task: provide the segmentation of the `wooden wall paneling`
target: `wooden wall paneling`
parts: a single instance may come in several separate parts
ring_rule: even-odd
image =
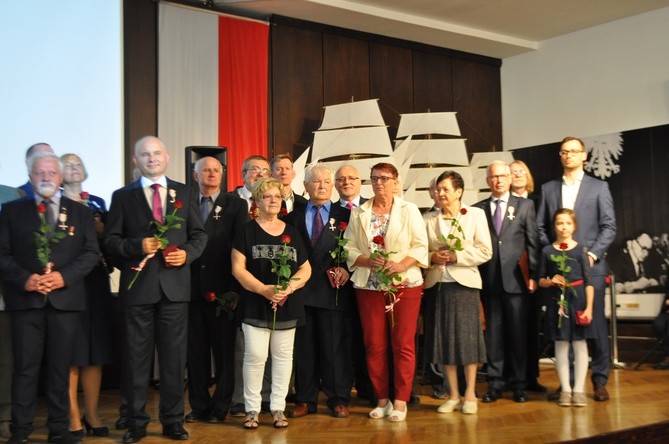
[[[130,182],[133,178],[132,173],[134,167],[131,160],[135,141],[145,135],[157,135],[158,118],[157,113],[158,76],[157,69],[158,62],[157,29],[158,3],[151,0],[124,0],[123,5],[124,95],[124,125],[125,129],[124,140],[125,174],[126,182]]]
[[[453,62],[451,57],[429,53],[422,51],[413,51],[413,59],[414,81],[412,86],[414,99],[413,108],[413,112],[426,112],[429,110],[433,112],[458,111],[454,108],[453,73]]]
[[[370,65],[369,42],[363,40],[330,34],[323,34],[323,95],[324,105],[329,105],[351,101],[352,96],[355,101],[370,99]]]
[[[323,75],[322,44],[322,33],[314,31],[278,25],[271,25],[271,106],[269,120],[271,119],[270,156],[277,154],[288,152],[296,158],[313,142],[313,131],[319,127],[322,116],[324,80]]]
[[[400,113],[408,113],[413,111],[413,83],[412,50],[371,42],[370,47],[370,92],[372,98],[379,98],[379,105],[385,121],[389,128],[391,140],[396,136]]]
[[[462,134],[467,138],[467,145],[469,153],[479,152],[502,151],[502,129],[500,67],[490,64],[479,63],[461,59],[453,59],[454,109],[457,111]]]

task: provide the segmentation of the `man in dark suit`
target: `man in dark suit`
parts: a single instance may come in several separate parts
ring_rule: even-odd
[[[191,264],[191,300],[189,306],[188,351],[187,358],[189,401],[192,411],[186,417],[187,422],[203,421],[214,422],[223,422],[230,407],[234,383],[234,348],[236,332],[235,312],[238,302],[236,294],[230,293],[235,290],[231,269],[231,256],[232,242],[235,234],[248,220],[247,206],[243,200],[230,194],[221,192],[222,164],[214,157],[205,157],[196,161],[194,168],[194,179],[198,183],[200,194],[200,216],[209,239],[202,255]],[[214,361],[216,388],[213,394],[209,393],[212,353]]]
[[[190,264],[199,257],[206,245],[207,237],[199,217],[195,190],[166,178],[164,174],[169,160],[169,155],[162,141],[154,136],[146,136],[136,141],[134,162],[143,175],[137,181],[114,192],[105,230],[105,246],[121,271],[119,295],[123,305],[126,333],[124,360],[127,371],[128,431],[123,438],[123,442],[136,442],[146,436],[146,427],[150,419],[145,409],[146,405],[149,375],[155,346],[157,350],[160,375],[160,400],[159,415],[164,435],[171,439],[182,440],[190,437],[181,424],[184,418],[184,383],[186,360],[188,305],[190,298]],[[161,241],[156,225],[169,226],[162,237],[167,240],[168,248]],[[176,226],[171,216],[176,216],[182,219]]]
[[[591,368],[596,401],[605,401],[610,398],[606,388],[610,366],[610,351],[607,322],[604,314],[606,277],[609,272],[605,257],[606,253],[616,234],[616,224],[613,200],[607,183],[584,174],[584,165],[587,158],[587,154],[584,143],[576,137],[566,137],[562,142],[559,153],[563,169],[563,178],[542,184],[540,204],[537,213],[537,222],[541,245],[545,246],[554,241],[556,237],[552,225],[553,214],[560,208],[569,208],[575,211],[578,227],[573,238],[581,245],[587,248],[591,267],[591,277],[595,292],[593,311],[593,325],[598,337],[590,342],[592,355]]]
[[[48,411],[49,442],[80,442],[69,433],[69,373],[80,311],[86,309],[84,279],[97,263],[99,252],[92,214],[88,208],[60,195],[62,172],[59,158],[52,153],[40,152],[31,156],[29,163],[30,178],[35,197],[26,197],[3,205],[0,214],[0,274],[5,283],[4,296],[6,308],[11,314],[14,357],[12,392],[11,442],[26,442],[34,428],[33,423],[37,401],[37,393],[42,357],[46,356],[46,400]],[[37,247],[39,238],[46,239],[47,249]]]
[[[286,215],[299,207],[307,205],[307,199],[300,195],[295,194],[291,187],[292,183],[296,176],[296,173],[293,167],[293,162],[291,157],[288,153],[276,155],[271,162],[271,175],[282,183],[284,187],[282,208],[282,212],[285,207]]]
[[[534,205],[530,200],[510,195],[510,167],[502,161],[494,161],[487,167],[487,181],[493,196],[475,204],[486,213],[493,243],[493,258],[479,267],[483,281],[482,297],[486,322],[486,343],[488,382],[489,388],[482,398],[482,402],[493,402],[500,398],[505,387],[512,389],[514,402],[524,402],[528,400],[526,388],[527,346],[527,322],[530,294],[536,290],[538,251],[538,238]],[[518,262],[527,250],[529,262],[530,279],[526,282]]]
[[[326,165],[316,164],[306,169],[304,184],[310,198],[306,206],[296,208],[285,220],[296,227],[309,251],[309,261],[312,265],[312,274],[303,291],[306,322],[297,329],[295,342],[296,406],[288,415],[292,417],[301,417],[311,413],[316,413],[319,389],[325,391],[328,407],[335,418],[349,417],[349,409],[351,384],[350,367],[346,343],[347,325],[346,307],[350,304],[350,289],[343,287],[348,281],[349,275],[344,262],[338,264],[331,254],[338,246],[338,239],[349,219],[350,211],[330,201],[334,180],[333,172]]]

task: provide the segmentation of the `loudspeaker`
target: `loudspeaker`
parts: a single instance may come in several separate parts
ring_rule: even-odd
[[[193,170],[195,162],[200,158],[209,156],[215,158],[221,162],[222,166],[222,173],[221,192],[227,192],[227,147],[209,146],[190,146],[185,148],[185,153],[186,159],[185,163],[186,171],[186,183],[189,185],[196,185],[193,176]]]

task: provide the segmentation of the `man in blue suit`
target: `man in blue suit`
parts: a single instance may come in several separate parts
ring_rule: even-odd
[[[171,439],[180,440],[188,439],[189,435],[182,425],[184,418],[184,382],[186,363],[188,304],[191,298],[190,285],[190,264],[201,255],[206,246],[207,236],[198,213],[197,190],[166,178],[165,173],[170,157],[163,142],[155,136],[145,136],[136,142],[134,160],[142,175],[137,181],[114,192],[105,230],[105,247],[121,271],[119,296],[123,307],[126,330],[124,360],[127,371],[128,431],[123,438],[123,443],[137,442],[144,437],[150,418],[146,408],[149,375],[155,346],[157,350],[160,373],[160,394],[159,419],[163,426],[163,435]],[[183,219],[178,226],[167,230],[163,235],[168,241],[168,249],[164,250],[153,221],[161,224],[167,214],[179,216]]]
[[[605,401],[610,398],[606,388],[610,366],[610,350],[607,324],[604,312],[604,300],[608,267],[605,259],[606,253],[616,234],[616,224],[613,200],[607,183],[584,174],[584,165],[587,158],[587,153],[583,141],[575,137],[566,137],[562,142],[559,153],[563,169],[563,177],[546,183],[542,186],[540,203],[537,215],[537,223],[542,247],[556,240],[552,225],[554,212],[561,208],[569,208],[575,210],[578,226],[573,239],[588,249],[595,295],[593,314],[593,324],[597,337],[591,343],[592,357],[591,366],[594,389],[594,400]]]

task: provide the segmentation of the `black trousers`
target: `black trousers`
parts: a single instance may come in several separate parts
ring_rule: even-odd
[[[188,348],[187,357],[189,400],[192,411],[199,415],[206,415],[215,411],[227,412],[230,406],[234,385],[234,350],[236,334],[235,320],[230,318],[226,312],[221,311],[220,316],[216,317],[216,309],[217,303],[199,300],[189,302]],[[211,360],[212,354],[215,371],[216,390],[210,396],[209,387],[211,376]]]
[[[350,403],[351,380],[349,355],[346,343],[346,328],[347,324],[345,312],[306,306],[305,311],[306,321],[304,325],[297,328],[295,341],[294,356],[295,368],[296,402],[306,402],[314,413],[317,404],[319,388],[323,390],[327,397],[328,407],[332,408],[337,405],[346,405]]]
[[[69,371],[72,359],[75,336],[78,329],[79,312],[58,310],[48,304],[44,308],[15,311],[11,312],[14,364],[12,382],[12,410],[10,427],[13,433],[21,432],[28,434],[34,430],[33,422],[36,410],[38,385],[43,356],[46,358],[46,379],[45,398],[48,411],[47,426],[50,432],[61,432],[69,429]]]
[[[653,322],[653,329],[658,341],[662,341],[662,346],[665,356],[665,357],[669,357],[669,313],[663,312],[658,315]]]
[[[160,388],[159,417],[161,424],[166,425],[183,421],[184,413],[184,382],[186,362],[188,311],[188,302],[171,302],[164,295],[158,303],[143,305],[126,305],[124,309],[126,332],[124,355],[124,363],[127,372],[128,384],[126,396],[128,403],[128,425],[146,426],[151,419],[146,410],[146,406],[151,368],[155,349],[158,353]]]
[[[529,306],[529,294],[494,293],[484,295],[483,300],[486,324],[485,334],[487,359],[487,370],[489,387],[500,390],[507,386],[512,389],[524,389],[526,385],[527,351],[527,322]]]

